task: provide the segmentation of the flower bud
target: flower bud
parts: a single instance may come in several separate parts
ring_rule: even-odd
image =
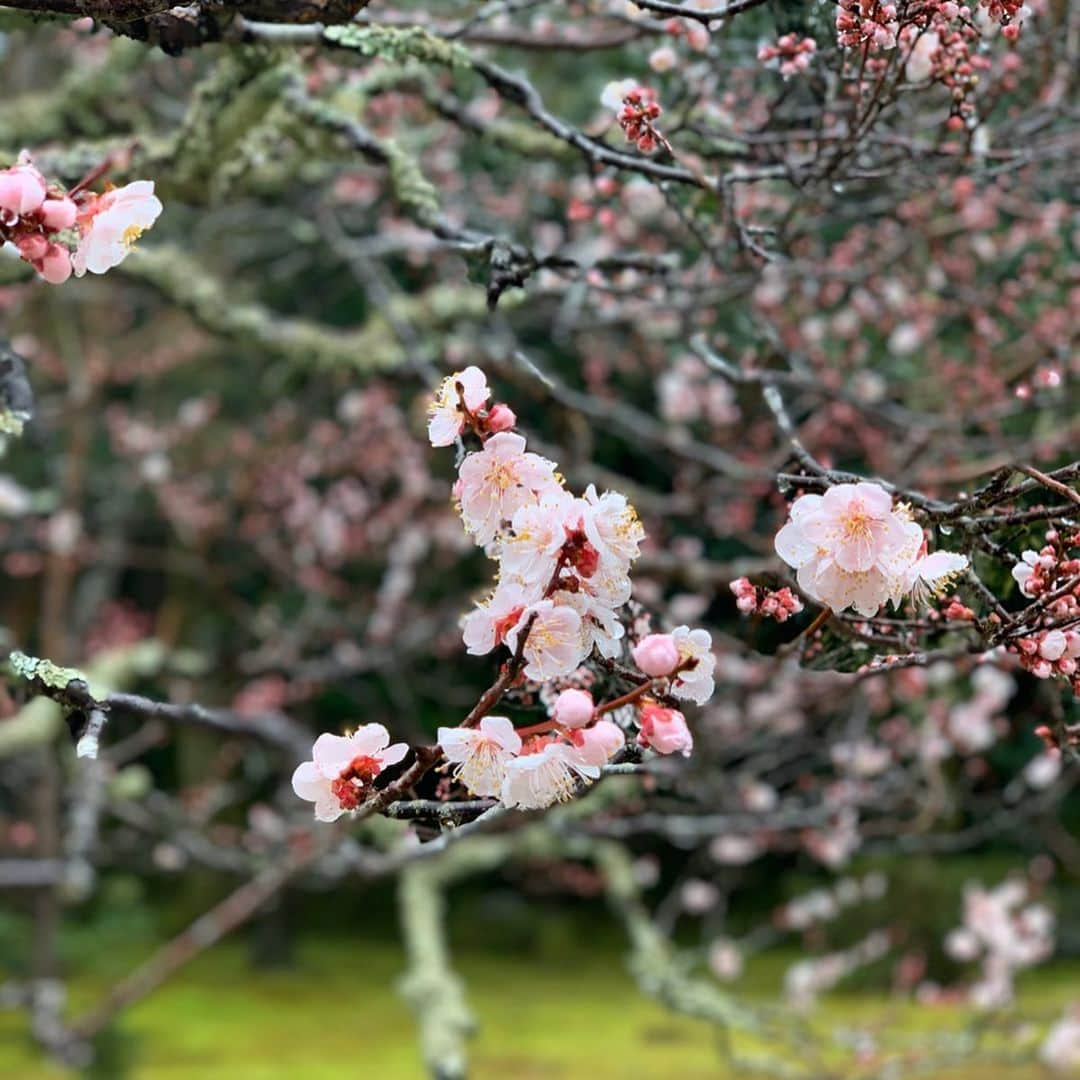
[[[41,259],[38,268],[42,277],[51,284],[61,284],[68,280],[72,273],[72,267],[70,254],[67,249],[58,244],[50,244],[47,251]]]
[[[618,725],[609,720],[601,719],[591,727],[574,731],[569,738],[578,750],[580,759],[589,765],[602,766],[625,744],[625,737]]]
[[[567,728],[574,729],[583,728],[591,722],[594,712],[594,702],[591,694],[586,691],[575,689],[568,689],[561,692],[556,699],[552,714],[557,723]]]
[[[650,634],[643,638],[631,651],[635,663],[642,672],[651,677],[662,677],[672,674],[679,665],[681,658],[677,647],[670,634]]]
[[[77,207],[73,200],[65,196],[60,198],[50,198],[45,200],[40,209],[41,218],[46,228],[53,232],[69,228],[75,224],[77,216]]]
[[[680,711],[653,705],[648,705],[642,708],[639,719],[640,730],[638,738],[639,745],[653,749],[662,754],[680,753],[684,756],[689,756],[693,748],[693,738],[683,715]]]
[[[487,426],[490,431],[495,432],[507,431],[513,429],[516,423],[516,414],[506,405],[498,402],[490,410],[487,417]]]

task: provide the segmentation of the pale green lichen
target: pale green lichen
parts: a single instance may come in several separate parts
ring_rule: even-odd
[[[411,59],[453,67],[467,67],[471,65],[471,55],[463,46],[437,37],[418,27],[360,26],[352,24],[328,27],[323,34],[324,39],[331,44],[357,51],[367,56],[381,58],[396,64]]]
[[[86,676],[78,669],[60,666],[47,659],[30,656],[16,649],[9,656],[9,663],[14,674],[28,681],[36,681],[50,688],[63,690],[73,681],[86,682]]]

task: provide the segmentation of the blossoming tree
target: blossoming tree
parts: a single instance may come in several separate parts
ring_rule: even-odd
[[[360,0],[20,0],[0,8],[6,106],[0,117],[0,338],[0,628],[10,656],[0,690],[0,886],[32,899],[36,960],[4,989],[48,1054],[87,1063],[118,1014],[293,886],[348,889],[396,877],[409,969],[404,983],[432,1075],[463,1077],[471,1016],[447,951],[439,897],[460,878],[531,866],[567,892],[603,892],[631,947],[630,968],[643,992],[725,1031],[737,1067],[817,1076],[804,1029],[743,996],[738,979],[763,948],[793,940],[806,948],[782,979],[787,1006],[803,1011],[856,970],[892,965],[892,990],[929,1006],[962,999],[978,1011],[962,1038],[912,1047],[877,1031],[814,1031],[822,1061],[843,1053],[871,1076],[928,1070],[964,1051],[983,1069],[1021,1054],[1061,1069],[1080,1061],[1075,1012],[1019,1033],[1008,1018],[1016,974],[1053,954],[1056,886],[1080,869],[1065,819],[1080,741],[1080,515],[1075,284],[1069,277],[1078,11],[1050,0],[637,3],[366,5]],[[234,890],[82,1012],[67,1009],[54,945],[61,915],[122,869],[169,878],[199,866],[236,879]],[[897,865],[995,842],[1015,856],[1015,873],[966,888],[932,927]],[[812,868],[820,884],[780,896],[769,885],[790,868]],[[843,930],[855,909],[874,925],[855,937]]]

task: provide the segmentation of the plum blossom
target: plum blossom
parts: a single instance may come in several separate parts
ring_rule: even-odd
[[[685,757],[689,756],[693,749],[693,738],[684,716],[680,711],[649,704],[640,710],[638,743],[643,747],[653,749],[661,754],[678,753]]]
[[[72,258],[72,265],[76,276],[81,277],[87,272],[102,274],[123,262],[141,235],[154,225],[163,208],[161,202],[154,194],[154,181],[137,181],[120,188],[116,188],[94,198],[81,207],[78,220],[81,236],[79,244]]]
[[[600,719],[590,727],[574,730],[569,733],[569,741],[575,748],[578,758],[586,764],[594,766],[604,766],[625,744],[625,736],[617,724],[610,720]]]
[[[500,432],[489,437],[480,452],[467,455],[461,466],[456,492],[465,529],[474,535],[478,544],[486,544],[494,540],[504,523],[512,519],[517,510],[535,500],[537,495],[555,485],[554,463],[525,450],[526,441],[522,436],[509,432]]]
[[[599,766],[587,763],[572,745],[559,741],[533,740],[521,754],[506,763],[506,772],[501,791],[501,800],[505,806],[526,809],[539,809],[572,798],[581,780],[595,780],[600,774]]]
[[[313,745],[312,760],[299,765],[292,775],[292,787],[297,796],[314,804],[315,818],[320,821],[333,822],[345,811],[356,809],[367,796],[371,783],[385,767],[399,763],[409,753],[407,743],[390,744],[388,731],[381,723],[364,724],[349,736],[340,736],[329,733],[320,734]]]
[[[1061,1072],[1074,1072],[1080,1069],[1080,1011],[1074,1006],[1052,1025],[1039,1049],[1039,1059],[1050,1069]]]
[[[958,576],[964,573],[968,566],[968,559],[964,556],[953,552],[939,551],[920,558],[910,569],[905,580],[905,591],[910,594],[913,602],[918,606],[926,606],[933,598],[940,598]]]
[[[711,634],[702,629],[690,629],[686,624],[673,629],[671,636],[680,655],[680,670],[671,687],[671,692],[674,696],[703,705],[709,700],[714,691],[714,672],[716,660],[712,650]]]
[[[521,750],[522,741],[508,718],[499,716],[487,716],[482,719],[477,728],[438,728],[438,741],[448,761],[454,766],[453,774],[473,794],[480,797],[498,797],[501,791],[507,765]]]
[[[482,370],[475,366],[469,366],[443,380],[428,406],[428,438],[433,447],[451,446],[460,435],[469,420],[462,406],[471,414],[483,408],[490,395],[486,377]]]
[[[791,505],[789,521],[780,529],[775,540],[776,551],[785,562],[796,569],[799,586],[808,595],[838,612],[851,607],[864,616],[874,616],[887,600],[896,604],[914,581],[912,571],[924,541],[921,528],[901,511],[893,510],[891,495],[877,484],[863,482],[835,485],[823,495],[803,495]]]
[[[509,632],[516,624],[524,611],[536,598],[536,590],[517,579],[503,579],[489,597],[462,619],[463,638],[467,651],[473,655],[484,655],[503,642]]]
[[[584,657],[581,632],[582,620],[578,612],[568,605],[557,606],[550,600],[541,600],[525,609],[518,621],[506,636],[505,642],[512,652],[517,649],[519,636],[525,628],[529,627],[523,650],[525,661],[524,674],[537,682],[568,675],[576,669]]]

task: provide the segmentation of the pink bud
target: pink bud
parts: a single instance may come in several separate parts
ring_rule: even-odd
[[[747,614],[754,613],[756,606],[756,598],[752,595],[742,595],[737,599],[736,603],[737,609],[742,613]]]
[[[591,727],[574,731],[569,738],[578,749],[581,760],[590,765],[603,766],[619,750],[623,747],[625,740],[622,730],[613,721],[601,719]]]
[[[650,634],[643,638],[632,650],[633,659],[640,670],[650,677],[662,677],[672,674],[679,665],[681,658],[673,638],[667,634]]]
[[[70,254],[67,249],[58,244],[50,244],[38,267],[41,276],[51,284],[61,284],[68,280],[72,272],[72,267]]]
[[[27,261],[35,262],[44,257],[49,247],[49,241],[40,233],[30,233],[19,238],[15,243],[22,257]]]
[[[1060,674],[1067,676],[1071,676],[1076,673],[1078,666],[1076,660],[1066,657],[1064,657],[1057,662],[1057,668]]]
[[[50,198],[45,200],[40,209],[41,217],[45,227],[51,231],[57,231],[72,227],[75,223],[77,216],[77,207],[73,200],[65,196],[60,198]]]
[[[639,719],[640,730],[638,738],[639,745],[653,749],[662,754],[680,753],[684,756],[689,756],[693,748],[693,737],[681,711],[650,705],[642,708]]]
[[[594,702],[591,694],[586,691],[575,689],[568,689],[561,692],[556,699],[553,709],[553,716],[557,723],[567,728],[574,729],[583,728],[591,722],[594,712]]]
[[[516,423],[516,415],[506,404],[498,403],[491,407],[487,417],[487,426],[491,432],[501,432],[513,429]]]
[[[1040,660],[1033,665],[1030,670],[1037,678],[1046,679],[1050,677],[1053,671],[1051,664],[1048,661]]]
[[[0,208],[20,217],[35,211],[42,205],[46,194],[46,185],[44,180],[34,167],[20,166],[0,172]]]

